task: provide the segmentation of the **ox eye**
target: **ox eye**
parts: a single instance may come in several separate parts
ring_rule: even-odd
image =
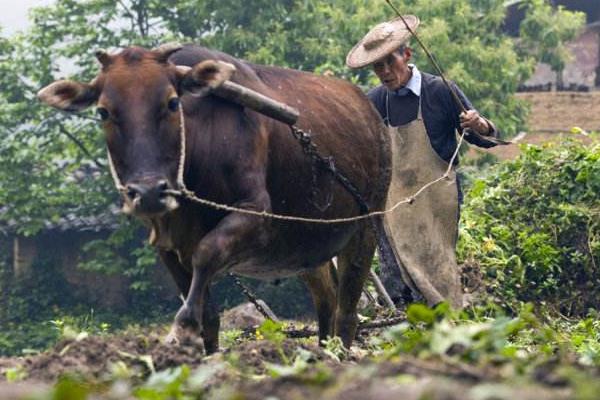
[[[109,117],[109,113],[107,109],[102,107],[98,107],[97,110],[97,112],[102,121],[106,121]]]
[[[179,107],[180,101],[178,97],[174,97],[168,100],[168,109],[173,112],[178,111],[179,109]]]

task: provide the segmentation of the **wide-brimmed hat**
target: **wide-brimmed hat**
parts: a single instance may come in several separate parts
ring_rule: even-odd
[[[346,58],[346,65],[351,68],[361,68],[373,63],[389,54],[407,42],[411,35],[405,24],[400,17],[394,19],[377,25],[368,32],[352,49],[348,54]],[[420,22],[419,18],[413,15],[402,16],[413,32],[418,27]]]

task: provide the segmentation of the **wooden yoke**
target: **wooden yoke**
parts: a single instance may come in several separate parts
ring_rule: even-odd
[[[289,125],[294,125],[299,117],[299,111],[281,102],[277,101],[249,88],[233,82],[229,79],[236,71],[235,66],[226,62],[214,60],[205,60],[191,67],[187,66],[176,66],[178,72],[182,77],[182,86],[193,95],[200,97],[212,94],[246,107]]]
[[[244,106],[289,125],[294,125],[299,117],[299,111],[296,109],[266,96],[251,89],[230,81],[225,81],[212,91],[213,94],[236,103]]]

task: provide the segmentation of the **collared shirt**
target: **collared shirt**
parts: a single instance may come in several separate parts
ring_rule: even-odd
[[[408,65],[412,72],[411,78],[409,80],[406,85],[394,91],[395,95],[402,96],[409,94],[411,92],[417,96],[421,96],[421,85],[422,77],[421,73],[418,69],[415,64],[408,64]]]
[[[422,114],[427,133],[433,148],[443,160],[449,162],[456,149],[457,143],[456,130],[461,132],[459,115],[461,111],[457,106],[450,92],[440,77],[423,72],[414,73],[419,70],[413,67],[413,75],[405,87],[409,89],[407,94],[405,90],[399,95],[393,91],[389,91],[385,86],[381,85],[369,91],[368,96],[386,123],[392,126],[399,126],[411,122],[417,118],[420,96],[421,102]],[[466,109],[473,109],[472,104],[464,94],[455,84],[451,83],[458,96]],[[492,147],[489,142],[483,142],[474,136],[469,136],[465,139],[475,145],[482,147]],[[420,77],[420,90],[416,89],[417,80],[416,75]],[[389,117],[387,114],[386,101],[389,94]],[[497,137],[497,132],[493,131],[491,135]]]

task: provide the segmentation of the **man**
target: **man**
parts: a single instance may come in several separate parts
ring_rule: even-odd
[[[467,111],[463,112],[454,95],[440,77],[422,72],[411,62],[412,51],[407,44],[410,34],[402,20],[398,18],[375,26],[349,53],[346,62],[352,69],[371,65],[382,84],[369,92],[368,96],[392,132],[393,172],[387,206],[388,209],[406,198],[411,198],[420,188],[444,174],[457,146],[456,131],[469,130],[466,140],[481,147],[492,147],[497,143],[482,136],[497,137],[498,133],[493,123],[481,116],[458,87],[452,83],[451,87]],[[459,182],[454,171],[450,171],[450,182],[440,182],[423,192],[408,205],[401,206],[384,217],[385,238],[380,238],[380,253],[383,257],[382,276],[386,287],[395,301],[411,301],[422,296],[430,306],[446,300],[455,307],[462,307],[462,292],[455,251],[458,226],[459,204],[463,201]],[[414,16],[404,16],[413,31],[419,24],[419,19]]]

